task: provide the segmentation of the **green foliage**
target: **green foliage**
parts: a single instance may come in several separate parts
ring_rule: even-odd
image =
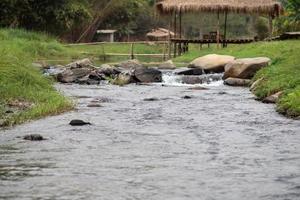
[[[259,40],[262,40],[268,37],[269,35],[269,28],[267,24],[268,24],[268,20],[266,18],[260,17],[256,20],[255,26],[254,24],[255,31],[256,29],[257,36]]]
[[[283,4],[285,7],[285,12],[284,16],[282,16],[275,21],[275,25],[277,29],[278,34],[289,31],[299,31],[300,29],[300,0],[284,0],[283,3]]]
[[[56,56],[62,55],[66,52],[65,48],[52,38],[47,37],[46,35],[29,32],[21,30],[11,30],[0,30],[0,86],[0,94],[2,114],[0,116],[0,120],[7,116],[3,115],[4,105],[11,101],[18,100],[33,103],[33,107],[23,112],[18,112],[8,118],[5,118],[6,125],[10,125],[20,123],[30,119],[37,118],[51,114],[56,114],[72,108],[72,104],[64,97],[59,94],[52,86],[52,81],[42,76],[39,69],[33,67],[32,62],[36,59],[43,57]]]
[[[0,3],[1,10],[0,11],[0,26],[5,27],[19,27],[24,28],[30,30],[34,30],[52,33],[58,35],[66,32],[70,30],[75,26],[90,18],[90,14],[86,0],[57,0],[53,1],[45,0],[2,0]]]

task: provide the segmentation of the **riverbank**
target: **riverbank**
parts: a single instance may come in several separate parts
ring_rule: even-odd
[[[231,45],[227,48],[223,49],[211,48],[205,48],[200,51],[198,46],[194,45],[189,52],[182,56],[174,59],[174,62],[185,62],[187,63],[196,58],[205,55],[214,53],[216,54],[231,55],[237,58],[258,57],[260,56],[272,58],[272,65],[258,72],[253,79],[253,82],[261,78],[264,80],[259,82],[253,93],[260,99],[267,97],[280,91],[284,91],[277,104],[277,111],[289,117],[300,117],[300,59],[299,55],[300,49],[300,40],[289,40],[287,41],[264,42],[242,45]]]
[[[43,77],[38,66],[33,66],[33,62],[39,59],[56,57],[56,58],[75,55],[75,53],[65,48],[53,38],[43,34],[34,33],[21,30],[16,30],[0,29],[0,86],[0,126],[9,126],[21,123],[30,120],[39,118],[50,115],[55,115],[74,108],[72,102],[54,89],[53,84],[53,80]]]

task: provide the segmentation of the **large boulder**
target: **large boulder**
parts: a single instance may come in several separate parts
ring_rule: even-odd
[[[237,86],[246,87],[250,85],[251,81],[250,79],[246,79],[232,78],[227,78],[224,82],[225,85],[233,86]]]
[[[91,68],[76,68],[70,69],[71,68],[67,69],[61,73],[60,72],[57,76],[57,80],[62,83],[70,83],[75,82],[80,79],[88,75],[92,70]]]
[[[235,60],[235,57],[223,55],[211,54],[201,57],[200,57],[191,62],[188,67],[191,68],[197,68],[201,69],[206,73],[217,73],[224,72],[224,67],[229,63]]]
[[[118,68],[114,66],[111,66],[107,64],[103,64],[97,71],[98,74],[102,74],[106,76],[110,76],[109,77],[117,75],[121,73],[121,70]]]
[[[201,75],[203,74],[203,70],[198,68],[182,68],[174,70],[174,73],[177,75]]]
[[[134,75],[134,72],[130,70],[126,70],[128,71],[123,71],[119,74],[118,75],[112,82],[113,84],[122,86],[125,85],[132,83],[136,83],[137,82]]]
[[[255,58],[252,58],[238,59],[231,62],[225,66],[225,72],[223,78],[224,79],[226,79],[230,77],[235,78],[247,79],[251,79],[256,73],[256,72],[265,67],[269,65],[271,61],[269,58],[265,57],[259,57]]]
[[[130,60],[122,62],[118,64],[116,64],[116,67],[119,67],[125,69],[131,69],[140,68],[144,66],[137,60],[135,58],[134,60]]]
[[[168,60],[168,61],[161,63],[158,67],[158,69],[170,69],[168,70],[176,69],[176,65],[174,64],[172,60]]]
[[[90,59],[86,58],[86,59],[79,60],[71,63],[65,66],[68,68],[74,69],[77,68],[95,68],[93,64]]]
[[[134,71],[134,75],[136,79],[140,82],[145,83],[158,82],[162,82],[162,72],[156,69],[150,68],[140,67],[142,68],[136,68]]]

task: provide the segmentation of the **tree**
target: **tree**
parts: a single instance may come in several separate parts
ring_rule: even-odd
[[[86,0],[54,0],[56,1],[48,0],[1,0],[0,4],[1,8],[0,13],[0,25],[3,27],[14,27],[23,28],[31,30],[42,31],[48,32],[57,35],[69,31],[75,26],[79,24],[83,21],[88,19],[91,17],[88,9],[88,5]]]

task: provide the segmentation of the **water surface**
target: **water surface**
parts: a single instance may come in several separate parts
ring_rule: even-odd
[[[300,121],[288,119],[276,113],[273,105],[268,105],[255,101],[253,96],[247,89],[230,87],[214,84],[207,86],[210,90],[189,90],[191,86],[131,85],[123,87],[107,85],[97,86],[59,85],[60,90],[78,101],[77,110],[58,116],[50,117],[2,131],[0,137],[0,199],[92,199],[115,200],[134,199],[149,200],[184,199],[223,200],[259,199],[267,200],[300,199]],[[49,139],[41,142],[24,141],[17,137],[32,133],[38,133]],[[82,119],[90,122],[94,125],[82,127],[72,127],[67,124],[73,119]],[[91,101],[101,104],[103,107],[94,108],[86,107]],[[157,98],[157,101],[144,101],[145,98]],[[192,99],[184,99],[183,96],[190,96]]]

